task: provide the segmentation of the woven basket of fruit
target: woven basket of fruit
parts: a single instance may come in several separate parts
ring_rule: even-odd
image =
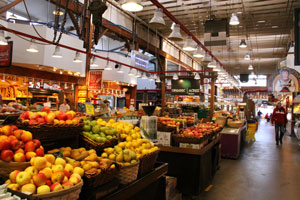
[[[120,171],[117,177],[120,181],[120,183],[124,185],[132,182],[136,180],[138,176],[139,166],[139,162],[136,162],[138,163],[128,165],[124,165],[120,167]]]
[[[83,176],[84,184],[84,188],[90,189],[92,188],[96,188],[111,181],[118,175],[119,171],[119,165],[116,163],[110,161],[111,160],[105,159],[111,162],[109,162],[106,164],[107,166],[101,167],[99,167],[103,169],[99,170],[90,170],[86,171],[84,177]],[[107,162],[102,162],[105,163]],[[105,165],[105,164],[101,164],[104,165]]]
[[[172,138],[174,142],[179,143],[184,143],[199,144],[203,142],[207,139],[207,136],[206,135],[200,136],[191,136],[183,134],[172,134]]]
[[[104,148],[111,147],[112,147],[118,143],[118,138],[114,138],[104,141],[106,142],[99,143],[92,140],[86,136],[82,135],[81,140],[81,145],[87,149],[95,149],[97,153],[97,154],[101,154],[103,152]]]
[[[150,172],[154,167],[156,161],[158,157],[159,151],[158,149],[157,151],[151,152],[153,153],[146,154],[139,158],[139,162],[140,162],[139,166],[138,177],[141,177]]]
[[[16,170],[20,170],[20,171],[24,170],[28,167],[30,166],[30,162],[8,162],[0,161],[0,177],[7,178],[8,178],[9,174],[13,171]]]

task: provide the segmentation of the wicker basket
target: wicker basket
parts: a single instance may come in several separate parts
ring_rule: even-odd
[[[227,117],[219,116],[221,117],[217,117],[216,119],[216,123],[221,127],[224,127],[226,123],[227,119]]]
[[[80,143],[82,147],[85,147],[87,149],[95,149],[98,155],[99,155],[104,152],[103,151],[103,150],[108,147],[112,147],[118,144],[118,138],[113,138],[109,140],[108,140],[104,143],[99,143],[95,142],[89,138],[83,135],[81,135],[81,139]]]
[[[154,151],[156,152],[153,152],[149,154],[142,156],[139,160],[139,166],[138,177],[141,177],[150,172],[154,167],[156,161],[158,157],[159,151]]]
[[[245,122],[243,121],[228,121],[227,125],[232,128],[239,128],[243,126]]]
[[[21,197],[25,199],[25,198],[29,200],[74,200],[79,199],[79,195],[81,191],[83,185],[83,181],[80,181],[82,182],[68,189],[61,190],[56,192],[53,192],[45,194],[39,194],[27,195],[23,193],[15,191],[8,189],[8,191]]]
[[[138,163],[129,165],[129,166],[120,167],[120,171],[117,177],[120,181],[120,183],[125,185],[126,184],[130,183],[136,180],[138,176],[139,166],[139,161]]]
[[[22,171],[26,169],[26,168],[30,166],[30,162],[8,162],[0,161],[0,176],[4,178],[8,178],[10,173],[15,170],[19,170]]]
[[[181,134],[172,134],[172,138],[174,142],[179,143],[184,143],[199,144],[206,140],[208,137],[208,135],[204,135],[203,137],[194,137],[188,136]]]
[[[119,167],[115,162],[116,168],[112,169],[111,168],[107,170],[102,170],[101,173],[95,176],[86,175],[83,177],[84,183],[84,188],[90,189],[99,187],[100,186],[111,181],[118,175],[119,171]]]

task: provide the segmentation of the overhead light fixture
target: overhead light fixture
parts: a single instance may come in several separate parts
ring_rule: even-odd
[[[54,9],[52,13],[54,14],[52,15],[60,16],[64,15],[64,12],[59,8],[55,10]]]
[[[123,68],[122,70],[122,65],[120,65],[117,71],[119,73],[124,73]]]
[[[5,75],[4,73],[1,81],[4,82],[5,82]]]
[[[213,67],[213,71],[218,72],[222,71],[221,70],[219,67],[215,67],[214,69]]]
[[[76,63],[81,63],[82,62],[80,53],[78,52],[76,52],[73,62]]]
[[[142,78],[143,79],[148,79],[147,75],[145,74],[147,73],[143,73]]]
[[[154,74],[153,77],[154,80],[156,80],[158,76],[156,75],[158,74]]]
[[[254,68],[252,67],[254,66],[250,64],[248,67],[248,70],[253,70]]]
[[[177,74],[178,73],[174,73],[173,77],[171,78],[174,80],[178,80],[179,78]]]
[[[195,73],[194,79],[196,80],[200,80],[200,76],[199,73]]]
[[[173,30],[175,25],[177,24],[174,22],[173,22],[171,26],[171,30]]]
[[[207,67],[210,68],[216,68],[217,66],[217,64],[215,60],[212,60],[212,61],[208,63]]]
[[[197,49],[194,53],[193,56],[197,58],[203,58],[205,53],[204,54],[204,50],[200,47],[202,46],[198,45]]]
[[[109,70],[107,71],[112,70],[111,66],[109,64],[109,62],[108,59],[105,67],[104,70]]]
[[[251,75],[255,75],[254,71],[253,71],[249,74]]]
[[[161,8],[157,8],[154,13],[154,14],[153,18],[149,21],[149,23],[153,28],[160,29],[164,28],[166,24],[165,23],[164,19],[163,18],[163,12]]]
[[[272,28],[278,28],[280,26],[272,26]]]
[[[195,43],[192,39],[192,37],[190,36],[188,36],[185,43],[183,47],[183,50],[188,51],[195,51],[196,50]]]
[[[123,0],[122,4],[121,5],[122,9],[127,10],[125,11],[136,12],[143,10],[143,5],[141,4],[141,0]]]
[[[60,74],[63,74],[63,71],[60,71]]]
[[[247,47],[247,43],[246,43],[245,39],[241,39],[241,41],[239,47],[242,48],[246,48]]]
[[[52,57],[57,58],[62,58],[62,55],[60,51],[60,47],[58,46],[56,46],[53,55],[52,53]]]
[[[8,43],[6,39],[5,38],[4,32],[2,29],[0,32],[0,45],[8,45]]]
[[[202,62],[211,62],[211,56],[207,54],[209,53],[205,52],[205,55],[203,59],[202,58]]]
[[[259,21],[256,22],[258,23],[265,23],[267,21],[263,20],[259,20]]]
[[[53,69],[53,72],[56,72],[57,68],[55,66]]]
[[[250,54],[247,53],[244,58],[244,60],[250,60],[251,59]]]
[[[141,77],[141,75],[139,71],[137,69],[136,73],[136,77],[139,78]]]
[[[7,18],[12,19],[17,19],[16,15],[13,13]]]
[[[64,89],[68,89],[67,83],[65,83]]]
[[[91,65],[90,66],[94,67],[98,67],[99,66],[96,62],[96,57],[94,55],[92,58]]]
[[[180,26],[179,24],[175,24],[173,21],[172,27],[171,27],[172,31],[170,35],[169,34],[168,39],[172,40],[173,41],[179,41],[183,40],[180,30]],[[173,27],[173,30],[172,28]]]
[[[35,40],[33,39],[32,38],[30,45],[26,50],[27,52],[36,53],[40,51],[38,50],[36,45],[34,44]]]
[[[133,68],[130,68],[128,75],[133,76],[134,75],[133,70]]]
[[[239,23],[240,23],[238,18],[236,14],[234,13],[232,13],[232,16],[231,16],[229,24],[235,26],[235,25],[239,25]]]
[[[162,82],[161,81],[159,76],[158,76],[155,82],[158,83]]]

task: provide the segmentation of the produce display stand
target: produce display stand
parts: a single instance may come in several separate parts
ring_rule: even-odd
[[[168,172],[168,163],[156,163],[155,167],[152,171],[138,179],[126,185],[120,185],[118,188],[118,181],[113,179],[113,181],[93,190],[90,189],[86,191],[82,191],[80,199],[89,200],[103,199],[104,200],[120,200],[133,199],[150,200],[165,199],[165,187],[166,189],[165,179],[164,175]],[[109,192],[114,191],[106,196],[104,195]]]
[[[227,158],[238,159],[240,155],[240,151],[241,151],[246,133],[247,128],[247,124],[245,124],[245,125],[239,128],[224,128],[221,133],[222,137],[221,138],[221,151],[222,157]]]
[[[169,164],[169,167],[167,175],[177,177],[177,189],[184,195],[189,195],[193,196],[199,194],[210,184],[215,173],[218,168],[220,159],[220,146],[219,144],[221,136],[219,132],[207,145],[200,149],[182,148],[178,147],[166,146],[159,146],[160,150],[160,153],[158,157],[158,162],[165,162]]]

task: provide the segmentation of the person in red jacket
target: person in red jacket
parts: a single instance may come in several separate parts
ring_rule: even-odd
[[[285,110],[279,102],[273,112],[271,121],[273,126],[275,122],[275,133],[276,145],[278,145],[279,141],[281,145],[282,144],[282,140],[285,130],[285,126],[287,122],[287,115]],[[280,135],[279,133],[280,131]]]

